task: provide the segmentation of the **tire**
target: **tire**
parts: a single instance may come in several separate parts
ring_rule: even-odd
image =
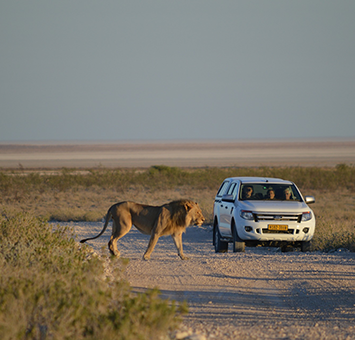
[[[283,244],[280,248],[282,253],[283,252],[292,252],[294,251],[294,247],[290,244],[286,244],[284,246]]]
[[[235,223],[233,221],[232,226],[233,244],[233,252],[245,252],[245,242],[241,240],[239,236],[238,235]]]
[[[302,241],[301,244],[301,251],[304,252],[310,252],[311,250],[311,241]]]
[[[213,227],[213,246],[215,246],[216,242],[216,238],[215,231],[217,227],[218,229],[218,224],[217,219],[215,219]]]
[[[228,242],[224,241],[221,240],[221,236],[217,225],[215,225],[214,232],[215,248],[215,252],[218,253],[224,253],[228,252]]]

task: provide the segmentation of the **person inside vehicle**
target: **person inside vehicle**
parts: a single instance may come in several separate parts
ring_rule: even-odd
[[[284,191],[284,199],[286,200],[290,200],[292,197],[292,193],[290,188],[286,188]]]
[[[252,186],[244,186],[242,192],[242,199],[252,199],[253,191],[253,190]]]
[[[271,200],[275,199],[275,191],[273,189],[269,189],[267,192],[266,198]]]

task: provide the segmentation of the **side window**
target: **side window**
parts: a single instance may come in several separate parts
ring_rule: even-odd
[[[229,188],[227,194],[228,195],[232,195],[232,193],[233,193],[236,186],[236,183],[232,183]]]
[[[223,195],[227,188],[229,184],[229,181],[224,181],[226,182],[223,182],[219,189],[217,193],[218,198],[219,197],[223,196]]]
[[[232,183],[229,188],[227,194],[228,195],[229,195],[233,196],[234,201],[235,200],[237,193],[238,186],[237,183]]]
[[[237,182],[233,190],[232,194],[234,199],[236,199],[237,195],[238,187],[238,185]]]

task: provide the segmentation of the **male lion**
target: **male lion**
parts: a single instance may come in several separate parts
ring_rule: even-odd
[[[95,237],[84,239],[80,241],[82,243],[99,237],[104,233],[111,218],[113,219],[112,230],[112,234],[108,246],[110,251],[113,255],[120,256],[120,253],[117,247],[117,241],[126,234],[128,233],[133,225],[144,234],[151,235],[147,249],[143,257],[145,260],[149,260],[155,246],[160,236],[171,235],[173,239],[179,255],[182,260],[188,259],[183,253],[182,240],[182,234],[189,225],[196,225],[201,226],[205,219],[198,204],[189,200],[178,200],[159,206],[154,206],[144,205],[132,202],[122,202],[112,205],[108,210],[104,226],[101,232]]]

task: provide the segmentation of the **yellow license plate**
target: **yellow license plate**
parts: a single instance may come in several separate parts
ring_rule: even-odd
[[[271,224],[269,225],[268,226],[268,230],[274,230],[283,231],[287,231],[288,229],[288,225],[275,225]]]

